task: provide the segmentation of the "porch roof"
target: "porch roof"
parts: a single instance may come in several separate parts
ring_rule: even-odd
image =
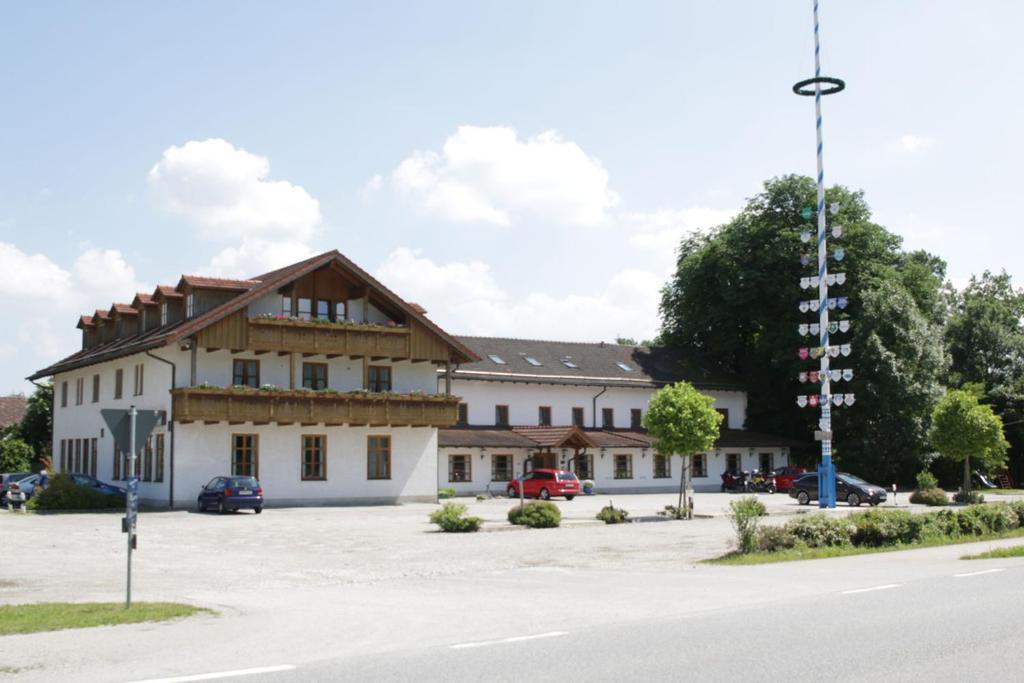
[[[646,432],[626,430],[584,430],[577,427],[538,427],[534,426],[498,427],[474,427],[465,426],[438,429],[438,447],[451,447],[556,448],[584,446],[590,448],[652,448],[652,440]],[[807,446],[808,442],[802,441],[779,435],[743,430],[722,429],[713,449],[746,448],[774,448],[781,447],[794,448]],[[577,440],[569,439],[570,435],[578,435]]]

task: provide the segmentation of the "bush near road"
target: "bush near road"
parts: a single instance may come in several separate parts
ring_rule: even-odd
[[[483,518],[472,516],[465,516],[468,508],[464,505],[455,503],[445,503],[442,508],[431,513],[429,517],[430,522],[439,526],[442,532],[473,532],[478,531],[483,522]]]
[[[560,526],[561,516],[559,508],[553,503],[545,501],[533,501],[521,506],[513,507],[508,514],[508,521],[514,525],[520,525],[532,528],[551,528]]]
[[[125,502],[123,496],[102,493],[93,489],[75,484],[71,477],[65,474],[56,474],[50,478],[48,487],[44,490],[36,492],[26,505],[29,509],[46,511],[67,510],[98,510],[124,508]]]

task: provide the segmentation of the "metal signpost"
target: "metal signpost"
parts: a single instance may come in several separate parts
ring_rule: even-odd
[[[164,420],[164,411],[145,410],[140,412],[134,405],[128,410],[102,409],[101,414],[115,440],[115,450],[120,458],[123,453],[128,453],[126,476],[126,514],[122,521],[122,531],[127,534],[126,609],[131,607],[131,564],[133,551],[137,546],[136,524],[138,512],[138,456],[136,444],[143,444],[156,425]]]
[[[818,469],[819,508],[835,508],[835,470],[832,458],[832,406],[852,405],[854,401],[853,393],[832,395],[830,383],[843,379],[849,382],[852,378],[852,370],[831,370],[829,357],[849,356],[851,345],[830,346],[830,333],[848,332],[850,321],[829,321],[829,311],[837,309],[844,310],[848,303],[846,297],[829,298],[829,286],[846,283],[845,273],[829,274],[828,262],[827,227],[823,163],[821,96],[841,92],[846,84],[840,79],[821,76],[818,7],[818,0],[814,0],[815,76],[793,85],[794,93],[803,96],[815,96],[817,165],[817,276],[801,278],[801,289],[818,289],[818,301],[800,301],[800,312],[814,311],[818,313],[818,324],[799,325],[800,335],[818,334],[819,346],[799,349],[800,360],[820,358],[819,372],[800,373],[800,381],[820,385],[820,390],[808,396],[798,396],[798,406],[821,407],[821,417],[816,438],[821,441],[821,463]],[[835,249],[831,256],[837,263],[845,258],[845,249]],[[801,260],[805,266],[814,261],[810,254],[804,254]],[[842,235],[841,226],[833,226],[833,238]],[[804,220],[810,220],[812,212],[809,208],[802,211]],[[829,207],[833,216],[840,209],[837,203]],[[801,235],[802,242],[809,243],[809,231]]]

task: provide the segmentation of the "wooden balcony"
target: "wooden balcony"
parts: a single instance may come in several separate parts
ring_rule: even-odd
[[[318,425],[448,427],[457,422],[459,397],[443,395],[413,395],[298,391],[190,387],[172,390],[174,420],[183,423],[199,422],[210,423],[227,422],[233,424],[248,422],[256,424],[291,424]]]
[[[320,323],[287,319],[251,318],[248,322],[248,347],[258,351],[272,351],[345,356],[366,356],[382,358],[412,358],[411,331],[409,327],[391,327],[380,325],[353,325]]]

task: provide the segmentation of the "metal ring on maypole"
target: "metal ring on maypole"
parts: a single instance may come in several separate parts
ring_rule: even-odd
[[[827,88],[822,88],[819,95],[829,95],[838,93],[845,90],[846,85],[844,81],[838,78],[830,77],[815,77],[809,79],[803,80],[793,85],[792,89],[795,94],[803,96],[815,96],[819,93],[817,89],[806,90],[805,87],[817,84],[826,84],[833,87]]]

